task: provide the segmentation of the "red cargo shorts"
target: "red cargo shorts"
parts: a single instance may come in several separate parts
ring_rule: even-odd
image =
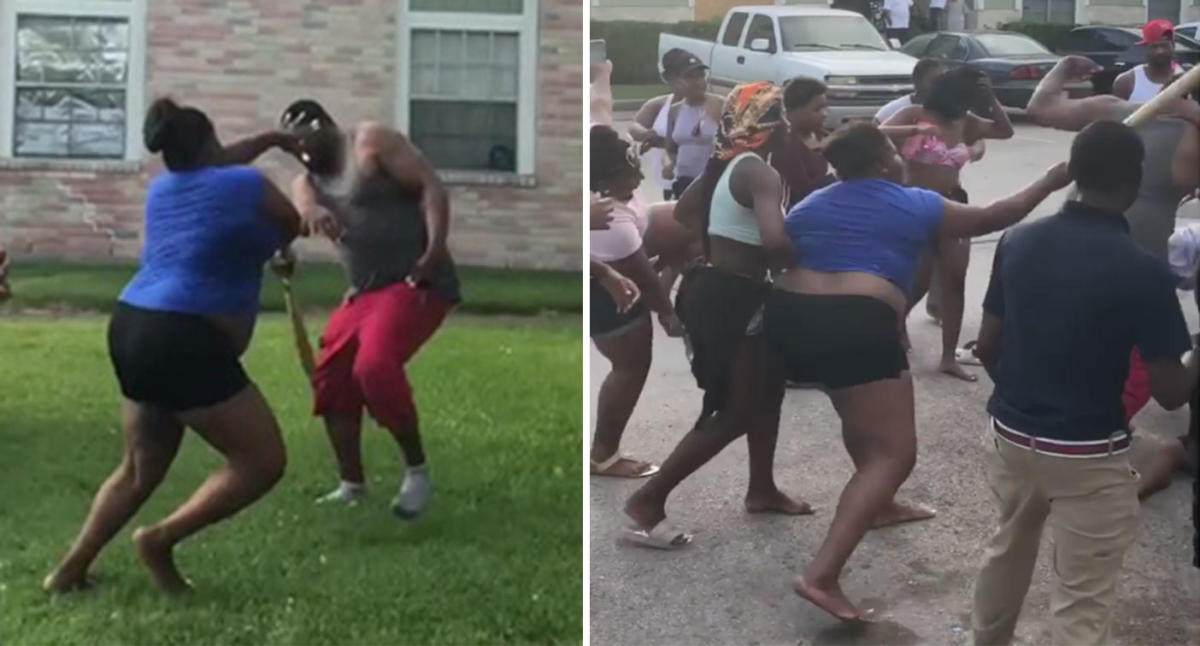
[[[404,283],[397,283],[382,289],[354,295],[334,311],[320,341],[320,350],[313,378],[315,397],[314,413],[319,416],[335,413],[359,415],[364,407],[379,424],[393,431],[405,430],[416,427],[417,415],[411,387],[405,374],[405,365],[440,326],[451,306],[448,300],[433,292]]]
[[[1122,398],[1125,414],[1125,421],[1127,426],[1132,418],[1148,403],[1151,393],[1148,370],[1136,346],[1132,351],[1129,364],[1130,368],[1128,377],[1123,390]]]

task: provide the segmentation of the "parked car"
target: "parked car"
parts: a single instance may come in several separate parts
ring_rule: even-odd
[[[997,97],[1003,106],[1024,109],[1041,78],[1062,59],[1037,41],[1020,33],[1000,31],[982,31],[978,32],[943,32],[923,34],[909,41],[901,50],[917,58],[931,58],[943,61],[949,66],[967,66],[981,70],[989,76]],[[1068,86],[1068,93],[1073,97],[1085,96],[1091,93],[1090,84],[1081,83]]]
[[[1140,29],[1102,25],[1091,25],[1076,28],[1069,33],[1057,52],[1062,55],[1080,55],[1088,57],[1102,67],[1103,71],[1093,77],[1094,91],[1099,94],[1111,94],[1113,82],[1117,76],[1129,69],[1145,62],[1145,46],[1136,44],[1142,37]],[[1176,58],[1187,69],[1200,61],[1200,43],[1191,38],[1182,30],[1186,24],[1176,29]]]
[[[1200,22],[1192,22],[1178,25],[1175,27],[1176,34],[1182,35],[1193,40],[1200,40]]]
[[[881,106],[913,91],[911,76],[916,60],[906,54],[892,50],[871,23],[859,13],[812,6],[743,6],[730,9],[722,22],[716,42],[665,34],[659,36],[659,58],[671,48],[681,48],[694,54],[710,67],[710,83],[718,88],[728,89],[740,83],[766,81],[779,85],[798,77],[818,78],[828,85],[828,127],[835,128],[848,121],[869,120]]]

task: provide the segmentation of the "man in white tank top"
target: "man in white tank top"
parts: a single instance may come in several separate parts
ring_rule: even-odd
[[[1174,47],[1174,26],[1170,21],[1163,19],[1148,22],[1143,28],[1143,39],[1136,44],[1145,46],[1146,56],[1146,63],[1135,67],[1117,77],[1113,86],[1113,94],[1135,104],[1145,103],[1158,94],[1182,70],[1175,60]]]

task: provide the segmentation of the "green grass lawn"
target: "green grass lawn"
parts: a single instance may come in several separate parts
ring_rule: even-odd
[[[310,396],[284,316],[262,317],[245,365],[278,415],[289,451],[288,473],[271,493],[243,513],[188,540],[177,551],[178,566],[195,583],[196,594],[180,601],[163,598],[133,553],[129,528],[159,519],[176,506],[219,464],[219,456],[191,433],[161,488],[97,561],[95,589],[58,598],[43,594],[39,584],[74,537],[99,483],[117,464],[121,450],[117,389],[106,357],[104,317],[0,317],[0,644],[362,644],[579,643],[582,638],[581,326],[577,316],[516,322],[456,315],[410,365],[437,494],[427,515],[412,523],[395,519],[387,508],[400,474],[398,451],[389,436],[368,424],[364,447],[371,497],[355,508],[316,506],[312,500],[336,484],[332,456],[319,421],[309,417]],[[38,286],[34,277],[17,278],[17,290]]]
[[[540,271],[462,267],[459,272],[464,300],[457,312],[480,314],[535,314],[546,311],[582,313],[582,281],[580,272],[558,271]],[[19,260],[12,263],[10,279],[14,294],[10,307],[18,309],[59,309],[110,311],[117,295],[136,270],[132,264],[74,264]],[[339,266],[325,262],[300,265],[292,282],[301,307],[328,309],[337,305],[346,290],[346,279]],[[263,282],[262,306],[266,311],[283,311],[283,299],[278,279],[268,273]]]
[[[645,100],[671,92],[670,88],[662,84],[654,84],[650,85],[612,85],[612,91],[614,100]]]

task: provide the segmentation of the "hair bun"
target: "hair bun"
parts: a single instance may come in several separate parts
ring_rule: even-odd
[[[180,106],[171,99],[164,97],[155,101],[148,111],[147,118],[144,123],[144,142],[149,152],[156,153],[162,151],[171,121],[180,111]]]

